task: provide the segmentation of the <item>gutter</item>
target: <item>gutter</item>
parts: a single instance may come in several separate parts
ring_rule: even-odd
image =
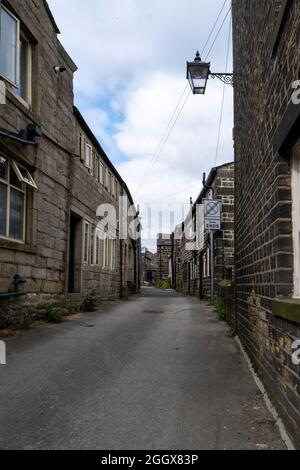
[[[1,129],[0,132],[0,136],[6,138],[16,141],[25,145],[35,145],[38,144],[34,141],[23,138],[20,135],[12,133],[8,131]]]

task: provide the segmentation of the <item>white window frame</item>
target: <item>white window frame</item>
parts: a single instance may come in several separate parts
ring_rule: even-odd
[[[104,185],[104,166],[102,162],[100,161],[99,177],[99,182],[100,182],[103,187]]]
[[[1,10],[5,10],[7,14],[12,17],[15,22],[16,20],[17,29],[17,33],[16,31],[17,36],[16,53],[15,57],[16,77],[17,82],[14,82],[0,72],[0,77],[2,78],[8,83],[14,87],[18,88],[19,87],[20,75],[19,56],[20,58],[20,20],[9,10],[3,5],[1,3],[0,8],[0,22],[1,20]],[[1,42],[1,37],[0,40]]]
[[[21,42],[21,38],[25,43],[26,41],[28,46],[27,69],[27,100],[26,100],[20,95],[14,91],[14,86],[10,88],[10,91],[25,107],[30,108],[32,103],[32,49],[30,41],[26,38],[26,36],[21,33],[20,34],[19,43]],[[19,88],[21,80],[21,69],[19,64],[19,86],[16,88]],[[20,44],[19,46],[19,56],[20,54]]]
[[[94,175],[97,181],[100,182],[100,159],[98,155],[96,153],[95,155],[95,175]]]
[[[101,266],[101,256],[102,250],[101,252],[102,244],[101,235],[99,230],[96,230],[96,238],[95,255],[95,265],[97,266]]]
[[[116,269],[116,239],[111,239],[110,248],[110,252],[111,256],[110,265],[111,271],[117,270]]]
[[[91,266],[95,266],[96,262],[96,254],[95,250],[96,246],[96,229],[92,224],[90,227],[90,241],[89,252],[90,264]]]
[[[12,167],[16,174],[19,181],[28,185],[34,188],[35,189],[37,189],[37,186],[33,178],[27,168],[13,160],[11,160],[11,163]],[[21,167],[26,173],[27,178],[23,176],[20,170]]]
[[[26,184],[22,183],[22,189],[19,188],[10,183],[10,168],[13,160],[12,160],[4,156],[2,157],[7,160],[8,164],[7,175],[7,180],[0,178],[0,182],[7,187],[6,210],[6,235],[0,234],[0,239],[8,240],[15,242],[13,243],[25,244],[26,232],[26,222],[27,200],[27,195]],[[23,212],[23,228],[22,239],[17,239],[10,237],[10,210],[11,192],[11,188],[22,193],[24,197]]]
[[[90,243],[90,223],[86,221],[84,221],[83,228],[83,264],[88,265],[89,263]],[[88,227],[87,234],[86,231],[86,227]]]
[[[102,248],[102,269],[105,269],[106,265],[106,238],[102,238],[101,242]]]
[[[92,174],[93,156],[93,148],[90,144],[86,143],[85,146],[85,165],[89,170]]]
[[[292,199],[292,210],[293,232],[294,258],[294,298],[300,299],[300,140],[294,150],[292,156]]]
[[[102,265],[104,270],[109,270],[110,266],[110,263],[109,242],[110,241],[107,235],[103,240],[103,263]]]

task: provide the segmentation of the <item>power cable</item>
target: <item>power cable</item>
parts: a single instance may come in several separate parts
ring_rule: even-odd
[[[221,133],[223,117],[224,106],[225,96],[226,85],[224,82],[223,89],[223,93],[222,98],[221,109],[219,125],[217,143],[215,158],[215,165],[216,167],[219,152],[220,142]],[[228,69],[229,55],[230,46],[231,32],[231,17],[230,15],[229,28],[228,43],[227,48],[226,63],[225,68],[225,72],[226,74]]]
[[[174,118],[182,100],[188,87],[188,83],[184,89],[174,111],[170,119],[163,135],[156,150],[149,163],[142,178],[139,183],[136,190],[136,194],[138,194],[143,186],[146,180],[150,174],[170,135],[184,107],[189,95],[186,98],[183,105],[178,114],[169,132],[169,128]],[[220,18],[228,0],[225,0],[223,4],[215,22],[211,30],[203,49],[203,54],[205,50]],[[221,25],[210,49],[209,52],[210,53],[222,29],[231,8],[230,7]],[[165,139],[167,133],[167,137],[165,141]],[[163,146],[161,149],[161,144]]]
[[[151,173],[154,167],[158,160],[158,159],[162,152],[174,128],[182,112],[189,97],[191,93],[191,90],[186,97],[178,113],[176,118],[171,127],[167,135],[159,152],[156,156],[150,168],[149,169],[148,173],[145,178],[143,183],[140,187],[140,189],[141,189],[146,180]]]
[[[210,48],[206,56],[205,60],[207,60],[221,32],[228,16],[231,11],[231,5],[227,12],[218,31]]]
[[[172,122],[181,103],[184,96],[189,85],[187,84],[184,89],[181,95],[174,111],[170,119],[161,139],[150,161],[147,166],[143,176],[138,185],[136,189],[136,193],[138,193],[140,189],[143,185],[145,180],[146,180],[148,171],[156,157],[157,153],[158,153],[167,133]]]
[[[226,4],[227,4],[228,0],[225,0],[217,18],[212,29],[206,42],[201,53],[201,57],[203,57],[205,50],[209,42],[216,27],[220,17],[221,16]]]

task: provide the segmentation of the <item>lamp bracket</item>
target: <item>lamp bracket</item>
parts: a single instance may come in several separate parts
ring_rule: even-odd
[[[214,79],[217,78],[223,82],[224,83],[229,85],[234,86],[234,80],[233,73],[211,73],[210,71],[209,76]]]

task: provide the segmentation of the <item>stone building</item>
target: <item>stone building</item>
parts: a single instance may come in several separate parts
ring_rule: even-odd
[[[142,252],[142,278],[143,282],[155,285],[157,284],[157,255],[153,253],[146,248],[144,252],[143,254]]]
[[[171,239],[170,234],[164,234],[160,233],[157,237],[157,271],[158,281],[171,280],[172,276],[172,243]]]
[[[233,279],[234,267],[234,163],[228,163],[212,169],[201,192],[192,207],[183,225],[180,237],[180,227],[175,231],[174,238],[180,241],[180,248],[177,241],[174,245],[174,256],[173,265],[180,266],[180,274],[177,274],[175,288],[188,295],[195,295],[202,299],[211,298],[211,261],[210,234],[204,227],[204,218],[203,205],[205,199],[216,199],[222,203],[221,230],[214,231],[214,282],[215,292],[217,292],[220,281]],[[195,235],[197,231],[197,240]]]
[[[134,290],[138,287],[139,242],[118,239],[119,228],[119,195],[127,196],[129,206],[134,203],[126,185],[108,158],[78,110],[74,108],[73,81],[76,66],[58,40],[59,31],[46,1],[19,0],[2,0],[1,5],[1,20],[0,79],[5,88],[5,102],[0,105],[0,329],[11,325],[20,326],[32,322],[47,305],[56,303],[67,308],[80,301],[83,295],[95,288],[102,297]],[[97,217],[97,208],[102,204],[109,204],[116,208],[116,223]],[[105,241],[99,238],[99,226],[102,219],[107,236]],[[134,209],[128,222],[138,223],[138,214]]]
[[[253,361],[297,446],[300,447],[300,381],[299,366],[292,358],[296,340],[300,339],[300,236],[300,163],[300,111],[299,88],[300,71],[299,48],[300,26],[300,0],[271,0],[267,2],[240,0],[232,0],[234,55],[235,91],[235,127],[234,131],[236,176],[236,219],[235,223],[237,327],[239,335]]]

